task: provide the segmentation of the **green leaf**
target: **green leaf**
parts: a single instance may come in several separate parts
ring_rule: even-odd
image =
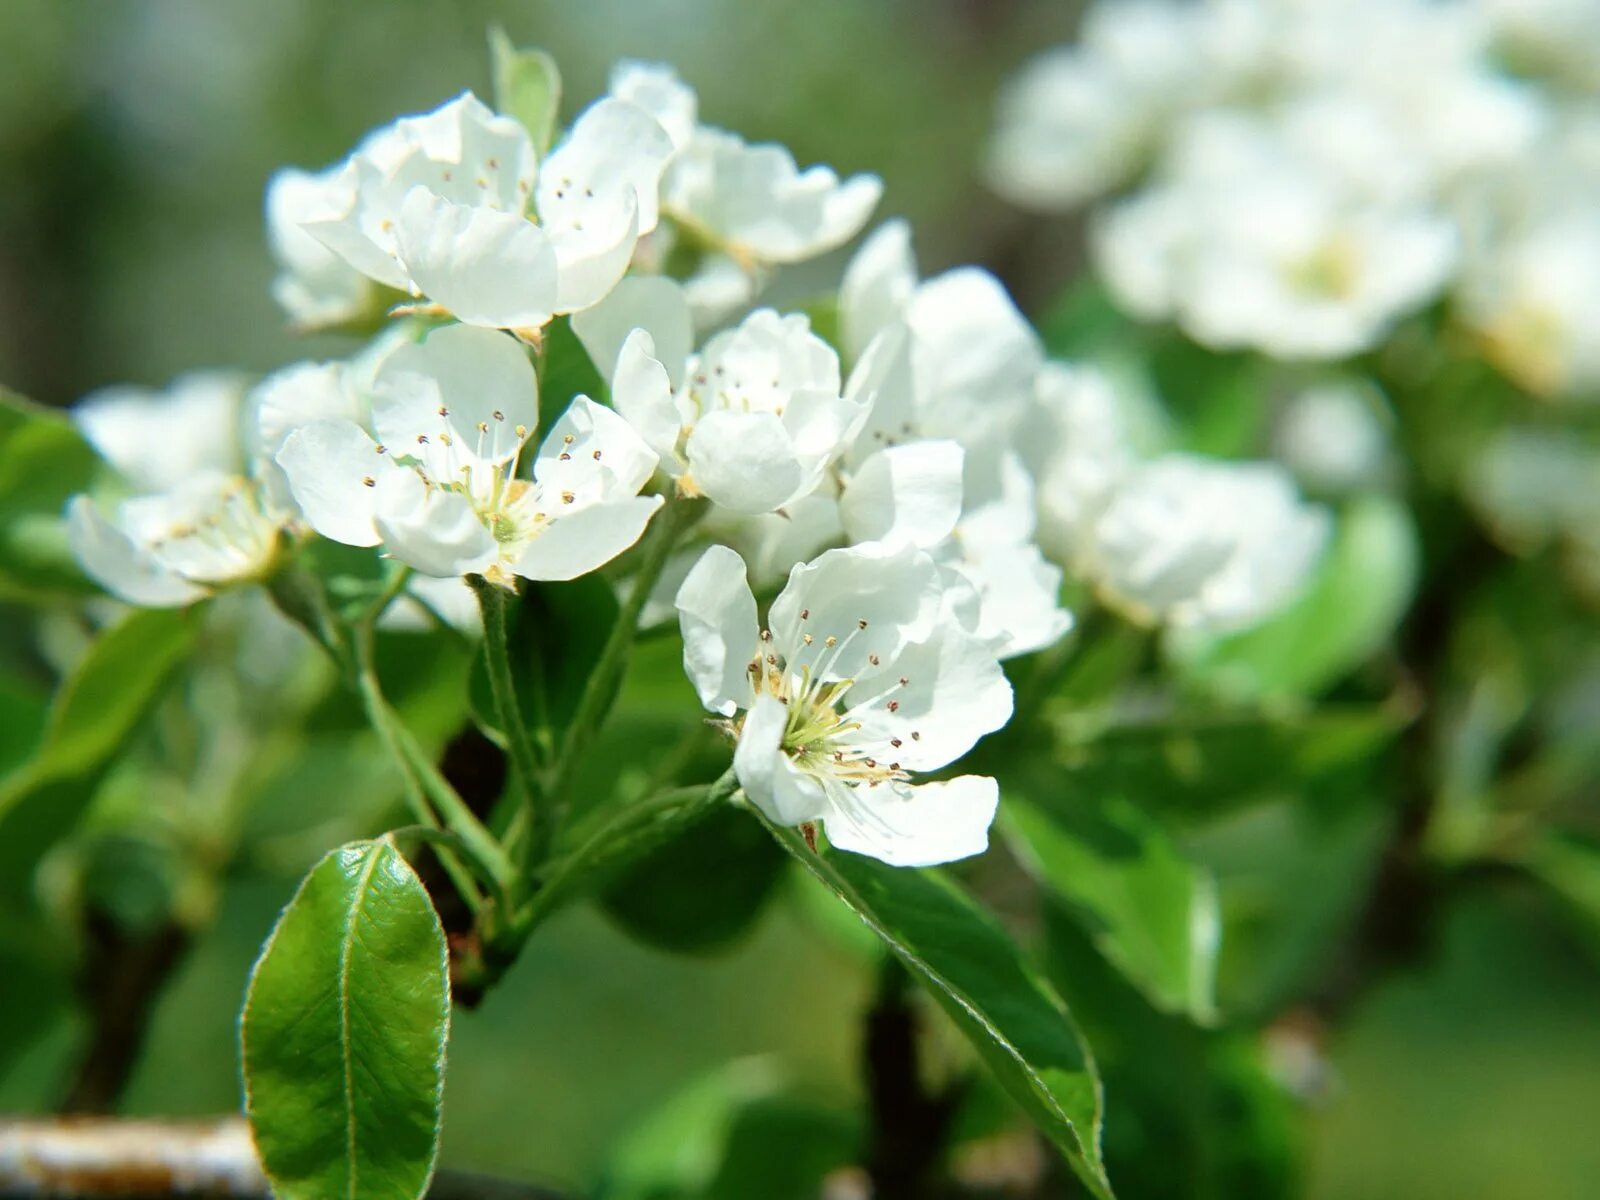
[[[1121,797],[1101,799],[1074,792],[1070,797],[1036,807],[1009,793],[1001,809],[1002,825],[1020,859],[1033,875],[1080,917],[1100,951],[1162,1010],[1184,1013],[1202,1024],[1215,1019],[1214,986],[1220,922],[1215,884],[1209,873],[1186,859],[1158,824]]]
[[[758,825],[739,809],[724,805],[701,813],[700,819],[631,865],[602,893],[601,904],[608,916],[635,938],[659,948],[680,953],[710,953],[727,949],[752,929],[783,879],[787,858]]]
[[[725,1064],[669,1097],[618,1143],[599,1191],[602,1200],[743,1200],[758,1196],[765,1200],[809,1200],[820,1195],[827,1172],[852,1162],[858,1154],[860,1130],[850,1115],[790,1096],[780,1064],[770,1059],[741,1059]]]
[[[1535,838],[1522,857],[1523,865],[1556,896],[1580,936],[1593,954],[1600,957],[1600,844],[1566,833],[1547,831]]]
[[[553,57],[541,49],[517,49],[501,27],[493,27],[489,33],[495,103],[496,110],[517,120],[528,130],[538,154],[542,157],[552,143],[559,114],[562,87],[559,70]]]
[[[1154,1008],[1098,950],[1077,918],[1048,897],[1044,906],[1043,963],[1095,1047],[1096,1060],[1110,1097],[1103,1140],[1108,1168],[1126,1194],[1144,1196],[1225,1197],[1283,1197],[1301,1194],[1293,1182],[1300,1156],[1296,1138],[1303,1118],[1297,1099],[1267,1072],[1266,1044],[1254,1029],[1208,1030]]]
[[[590,574],[566,583],[526,583],[520,597],[508,606],[508,654],[521,715],[537,745],[543,745],[547,757],[558,744],[576,712],[577,705],[617,616],[619,606],[611,585],[599,574]],[[473,663],[471,693],[473,711],[482,727],[502,739],[481,644]]]
[[[1219,693],[1236,699],[1319,695],[1377,653],[1392,639],[1413,597],[1418,582],[1419,552],[1415,525],[1403,503],[1388,497],[1366,494],[1353,500],[1343,514],[1332,548],[1304,594],[1286,610],[1254,628],[1223,638],[1176,638],[1168,643],[1175,663],[1184,674]]]
[[[599,373],[565,316],[552,321],[546,326],[538,364],[540,411],[540,439],[545,436],[577,395],[584,395],[599,403],[609,403],[609,386]]]
[[[1152,719],[1119,719],[1116,715],[1086,711],[1062,722],[1063,734],[1055,756],[1071,794],[1100,800],[1118,795],[1164,817],[1191,825],[1277,798],[1294,787],[1357,769],[1382,754],[1408,722],[1410,713],[1393,705],[1328,706],[1306,713],[1275,714],[1259,712],[1161,714]]]
[[[1101,1092],[1094,1063],[1061,999],[1038,977],[1000,924],[941,873],[890,867],[868,858],[825,848],[812,853],[797,830],[768,827],[795,859],[853,910],[899,958],[955,1023],[1007,1092],[1063,1154],[1093,1196],[1112,1196],[1100,1156]]]
[[[264,1170],[282,1200],[411,1200],[424,1194],[433,1171],[439,1142],[444,1062],[450,1012],[447,946],[443,932],[424,886],[404,858],[388,840],[352,843],[330,853],[310,872],[279,920],[251,975],[240,1028],[246,1107]]]
[[[0,879],[22,892],[40,855],[74,824],[91,797],[105,765],[121,747],[160,694],[167,680],[193,643],[196,623],[184,612],[173,610],[143,610],[132,612],[100,636],[56,695],[41,742],[27,761],[0,782]]]
[[[0,598],[39,602],[64,593],[87,593],[93,590],[77,566],[68,545],[63,511],[70,496],[88,489],[97,469],[98,457],[68,419],[56,412],[39,407],[0,387]]]

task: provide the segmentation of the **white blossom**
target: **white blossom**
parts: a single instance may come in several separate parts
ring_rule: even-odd
[[[1307,486],[1325,492],[1342,492],[1382,480],[1390,453],[1383,398],[1373,386],[1356,381],[1330,381],[1309,388],[1290,399],[1274,425],[1273,440],[1275,453]]]
[[[217,372],[180,377],[165,393],[127,386],[103,390],[85,399],[73,414],[86,438],[137,493],[113,506],[107,517],[89,496],[75,496],[68,508],[68,530],[73,552],[87,575],[119,598],[139,606],[162,607],[191,603],[224,586],[263,578],[274,566],[286,517],[248,470],[241,444],[240,414],[244,391],[242,379]]]
[[[694,567],[677,595],[687,671],[707,709],[727,719],[736,741],[733,766],[745,794],[773,822],[790,826],[821,822],[832,845],[897,865],[928,865],[982,852],[999,798],[994,780],[971,774],[932,784],[913,782],[918,774],[947,766],[1011,717],[1012,691],[991,649],[948,616],[942,572],[928,556],[912,548],[862,547],[830,551],[795,568],[761,627],[741,559],[725,547],[711,547]]]
[[[673,148],[669,136],[647,113],[626,101],[607,97],[583,112],[561,144],[540,164],[527,131],[513,119],[494,113],[468,92],[428,114],[404,118],[367,137],[341,170],[348,203],[334,214],[302,226],[357,269],[383,284],[428,300],[469,324],[534,331],[553,315],[582,309],[599,301],[625,273],[639,235],[656,225],[659,176]]]
[[[617,355],[612,391],[615,408],[636,428],[684,495],[704,495],[719,505],[749,515],[771,512],[812,492],[864,420],[870,401],[855,388],[843,388],[837,353],[812,332],[806,316],[759,309],[735,327],[713,336],[699,352],[684,359],[657,357],[663,350],[648,326],[630,332]],[[621,324],[611,322],[608,314],[596,325],[582,325],[600,361],[607,358]],[[637,310],[633,317],[663,329],[668,313],[677,313],[675,328],[681,330],[685,303],[680,293],[653,311]]]
[[[456,324],[436,330],[424,342],[399,348],[385,359],[374,381],[371,430],[349,419],[315,420],[289,434],[277,456],[306,521],[322,535],[355,546],[383,545],[388,553],[425,574],[442,577],[479,574],[508,586],[512,575],[545,580],[569,579],[594,570],[635,543],[662,499],[637,495],[655,469],[656,456],[618,415],[580,395],[553,427],[536,455],[530,478],[518,477],[519,458],[539,421],[534,370],[521,346],[498,332]]]
[[[881,196],[882,184],[876,176],[861,174],[842,181],[833,170],[820,164],[801,171],[789,150],[774,144],[749,144],[735,134],[702,125],[676,155],[662,183],[662,204],[676,220],[722,251],[748,272],[762,265],[800,262],[840,246],[861,230]]]
[[[352,180],[338,167],[315,173],[288,168],[276,172],[268,184],[265,203],[268,238],[279,271],[272,288],[274,298],[296,325],[309,330],[337,324],[358,317],[367,308],[373,288],[369,278],[305,230],[306,224],[335,219],[354,202]]]
[[[1324,549],[1330,528],[1326,511],[1301,502],[1288,475],[1275,464],[1219,462],[1174,453],[1137,467],[1121,481],[1095,520],[1084,548],[1084,569],[1106,602],[1138,622],[1221,632],[1252,624],[1284,605],[1303,587]]]

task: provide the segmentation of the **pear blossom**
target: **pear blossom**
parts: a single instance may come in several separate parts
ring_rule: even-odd
[[[301,226],[355,268],[386,286],[426,299],[468,324],[534,331],[555,315],[585,308],[601,299],[625,273],[639,235],[656,226],[659,176],[673,148],[667,133],[643,110],[621,99],[604,98],[580,115],[565,140],[540,164],[528,132],[512,118],[496,114],[469,92],[427,114],[403,118],[367,137],[343,167],[339,181],[348,199],[338,211]]]
[[[287,516],[247,468],[242,451],[239,416],[244,394],[243,382],[233,375],[201,373],[180,378],[166,393],[131,387],[108,388],[85,399],[73,413],[80,430],[136,493],[114,505],[108,517],[89,496],[76,496],[68,505],[68,533],[73,552],[88,576],[130,605],[166,607],[192,603],[227,585],[263,578],[273,568]]]
[[[662,182],[662,205],[673,218],[708,244],[723,251],[748,272],[764,265],[798,263],[840,246],[861,230],[881,196],[882,182],[876,175],[859,174],[842,181],[833,170],[820,164],[801,171],[789,150],[776,144],[749,144],[735,134],[702,125],[676,154]]]
[[[338,167],[315,173],[288,168],[276,172],[268,184],[265,204],[268,239],[279,273],[271,286],[274,299],[297,326],[308,330],[335,325],[363,314],[374,290],[371,280],[303,228],[307,224],[334,219],[354,202],[351,179]]]
[[[1291,398],[1275,424],[1272,443],[1276,455],[1310,488],[1324,492],[1347,491],[1382,479],[1390,454],[1385,401],[1374,385],[1350,380],[1335,380],[1315,385]]]
[[[1301,501],[1288,474],[1276,464],[1220,462],[1174,453],[1137,467],[1120,482],[1092,525],[1084,551],[1084,570],[1107,603],[1138,622],[1221,632],[1253,624],[1289,601],[1304,585],[1321,556],[1330,532],[1327,511]]]
[[[727,547],[713,546],[697,562],[677,595],[686,670],[706,708],[722,718],[735,741],[734,770],[746,795],[771,821],[790,826],[821,823],[832,846],[907,867],[946,862],[983,852],[999,798],[995,780],[971,774],[937,782],[916,782],[918,774],[944,768],[1010,719],[1012,691],[990,647],[951,618],[943,575],[932,559],[917,549],[870,546],[831,550],[795,568],[761,626],[742,560]]]
[[[752,515],[774,511],[812,492],[864,420],[871,401],[857,386],[843,387],[837,354],[812,331],[806,316],[760,308],[735,327],[713,336],[699,352],[682,359],[671,353],[682,341],[663,334],[661,346],[647,326],[632,330],[617,353],[612,392],[616,410],[636,428],[684,495],[702,495],[736,512]],[[596,325],[579,325],[580,334],[587,332],[598,361],[607,360],[619,325],[607,316]],[[655,315],[639,315],[661,329],[667,315],[676,312],[680,331],[687,304],[680,293],[657,297],[662,303]]]
[[[479,574],[508,587],[513,575],[542,580],[567,580],[597,568],[636,542],[662,499],[637,495],[655,470],[656,456],[618,415],[582,396],[575,399],[538,449],[530,480],[517,476],[519,460],[538,422],[535,375],[526,353],[513,339],[491,330],[456,324],[436,330],[423,342],[402,347],[386,357],[373,382],[371,428],[350,419],[316,419],[288,435],[276,456],[306,521],[325,537],[355,546],[383,545],[389,554],[426,575],[445,577]]]

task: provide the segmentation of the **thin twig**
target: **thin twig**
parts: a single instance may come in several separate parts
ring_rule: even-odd
[[[257,1158],[246,1122],[237,1116],[205,1121],[120,1120],[113,1118],[0,1120],[0,1199],[50,1197],[59,1200],[97,1200],[105,1196],[150,1200],[227,1196],[256,1200],[270,1200],[272,1194]],[[459,1172],[439,1171],[427,1195],[432,1200],[563,1200],[562,1194],[533,1184]]]

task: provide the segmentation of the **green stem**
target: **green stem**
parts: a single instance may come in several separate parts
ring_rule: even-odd
[[[598,731],[599,723],[625,671],[640,614],[683,534],[701,518],[709,503],[699,499],[669,499],[651,525],[651,539],[643,550],[643,559],[624,602],[581,695],[555,765],[551,794],[561,802],[570,786],[580,755]]]
[[[408,784],[407,793],[422,824],[450,829],[468,847],[475,860],[484,865],[503,888],[508,888],[515,874],[502,847],[440,773],[383,695],[373,659],[371,629],[362,629],[356,640],[357,683],[369,721],[401,768]],[[477,909],[482,902],[471,876],[457,863],[452,879]]]
[[[563,902],[571,898],[574,883],[593,879],[601,869],[634,858],[659,840],[663,833],[683,827],[701,813],[730,798],[740,786],[731,767],[713,783],[667,789],[622,810],[605,823],[572,852],[557,860],[542,887],[517,915],[509,932],[519,943]]]
[[[537,756],[522,715],[511,670],[508,645],[505,592],[479,575],[467,577],[478,598],[485,638],[484,657],[496,713],[505,741],[519,794],[518,837],[512,842],[516,855],[518,877],[526,884],[533,868],[547,858],[554,835],[554,821],[541,786]]]

